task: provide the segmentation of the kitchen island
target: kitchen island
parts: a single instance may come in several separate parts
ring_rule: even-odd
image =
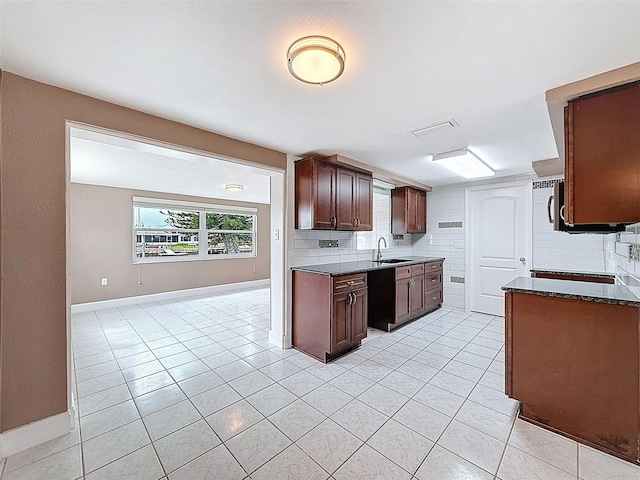
[[[528,421],[634,463],[639,464],[640,418],[640,299],[623,285],[541,278],[529,278],[519,277],[503,287],[506,292],[506,392],[508,396],[521,402],[520,417]]]
[[[360,345],[367,332],[367,326],[374,326],[388,331],[440,307],[442,303],[442,271],[444,258],[408,256],[398,259],[334,263],[330,264],[293,267],[292,343],[295,348],[326,362]]]

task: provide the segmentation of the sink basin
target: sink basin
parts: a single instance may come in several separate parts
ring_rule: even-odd
[[[411,260],[401,259],[384,259],[382,260],[377,260],[373,262],[378,263],[385,263],[392,264],[406,262]]]

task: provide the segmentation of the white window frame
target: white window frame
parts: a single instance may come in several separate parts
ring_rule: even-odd
[[[132,261],[135,264],[177,262],[240,258],[255,258],[257,254],[257,208],[225,205],[221,205],[144,197],[132,197]],[[149,257],[137,257],[137,236],[149,231],[158,232],[176,232],[180,235],[198,235],[198,255],[185,255]],[[186,229],[169,227],[165,228],[159,228],[137,227],[137,209],[142,207],[199,213],[199,229]],[[251,233],[253,238],[251,252],[232,254],[208,254],[208,236],[209,232],[220,233]],[[206,213],[249,215],[253,216],[252,231],[240,230],[219,230],[206,228]]]

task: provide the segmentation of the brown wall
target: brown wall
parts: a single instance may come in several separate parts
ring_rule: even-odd
[[[70,189],[71,222],[70,257],[71,302],[75,304],[179,290],[270,278],[270,206],[265,204],[232,202],[223,200],[73,183]],[[177,261],[168,263],[132,264],[132,200],[134,196],[257,208],[257,257],[234,259],[219,259],[192,261]],[[101,286],[100,277],[108,277],[108,286]],[[138,270],[142,284],[138,285]]]
[[[0,264],[2,271],[0,287],[0,350],[1,354],[0,415],[0,431],[5,431],[67,410],[66,323],[67,308],[66,301],[66,196],[65,121],[71,120],[275,167],[286,169],[286,156],[281,153],[170,121],[37,82],[4,72],[0,78],[0,102],[2,106],[0,160]],[[47,249],[41,248],[41,238],[48,238]]]

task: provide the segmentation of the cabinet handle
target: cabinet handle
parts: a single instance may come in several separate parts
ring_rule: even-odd
[[[431,268],[433,269],[437,268],[437,265],[432,265]]]
[[[433,296],[432,299],[432,300],[436,300],[437,298],[437,296]]]
[[[354,280],[350,280],[346,282],[348,283],[346,284],[351,285],[355,285],[356,282]]]
[[[337,222],[337,218],[334,216],[332,216],[331,220],[331,224],[332,226],[336,226]]]
[[[548,200],[547,205],[547,210],[549,223],[553,224],[554,222],[551,211],[551,204],[554,199],[554,195],[551,195]]]
[[[435,282],[437,281],[437,278],[434,278],[431,280],[433,284]]]
[[[351,305],[352,303],[352,294],[353,293],[349,292],[347,298],[347,305]]]
[[[355,219],[352,219],[352,226],[355,228],[357,228],[357,219],[353,218]]]
[[[351,293],[353,299],[352,304],[353,305],[355,305],[357,302],[357,296],[353,293]]]

